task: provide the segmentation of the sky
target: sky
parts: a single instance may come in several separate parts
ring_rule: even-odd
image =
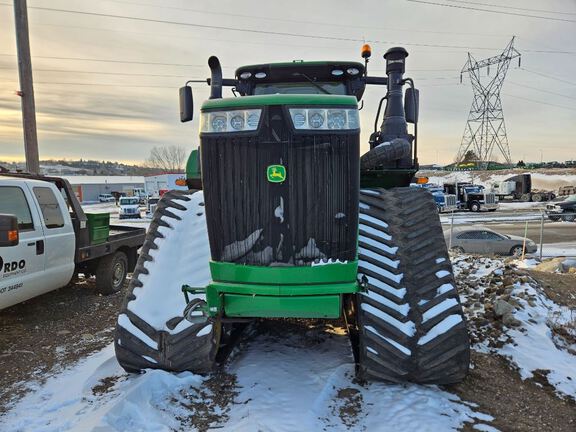
[[[144,161],[153,146],[178,145],[192,151],[198,144],[198,114],[192,123],[179,123],[178,89],[186,80],[208,78],[207,58],[216,54],[222,63],[225,77],[231,77],[240,65],[295,60],[360,60],[360,49],[364,41],[371,43],[373,55],[369,65],[370,75],[384,75],[383,53],[392,46],[404,46],[409,52],[406,69],[420,90],[419,159],[423,164],[452,162],[460,145],[474,93],[467,74],[460,85],[460,73],[469,52],[478,60],[499,54],[515,35],[515,46],[522,55],[521,66],[513,59],[501,94],[512,160],[576,160],[576,0],[511,0],[504,3],[493,0],[315,0],[267,1],[117,0],[28,0],[32,61],[34,76],[40,158],[111,160],[132,163]],[[20,98],[13,93],[19,88],[12,0],[0,0],[0,160],[24,160]],[[368,150],[368,138],[383,88],[376,86],[367,88],[361,113],[363,151]],[[197,108],[209,94],[208,85],[194,84],[194,98]]]

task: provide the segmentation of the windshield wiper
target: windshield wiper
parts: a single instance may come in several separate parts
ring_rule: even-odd
[[[313,85],[325,94],[332,94],[321,86],[321,85],[317,83],[312,79],[305,74],[304,73],[296,72],[292,75],[297,76],[301,76],[305,78],[307,80]]]

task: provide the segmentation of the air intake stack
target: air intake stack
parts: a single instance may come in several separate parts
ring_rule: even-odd
[[[386,61],[387,87],[387,93],[381,102],[386,98],[386,105],[382,122],[379,130],[376,130],[378,118],[375,122],[375,129],[370,138],[370,151],[361,157],[361,170],[402,169],[417,169],[416,144],[418,108],[418,91],[414,89],[413,82],[410,78],[404,78],[405,68],[405,60],[409,53],[403,47],[396,47],[388,50],[384,55]],[[414,123],[414,135],[408,133],[407,123]],[[403,88],[404,84],[410,84],[409,88],[404,92]],[[379,107],[377,117],[381,111]]]
[[[403,95],[403,91],[405,67],[405,60],[409,53],[403,47],[395,47],[388,50],[384,55],[386,62],[386,73],[388,76],[388,92],[384,117],[380,131],[380,142],[388,142],[398,138],[404,138],[411,142],[412,138],[407,131],[407,124],[404,110]]]

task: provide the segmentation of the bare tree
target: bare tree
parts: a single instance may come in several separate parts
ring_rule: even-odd
[[[184,147],[173,145],[170,146],[156,147],[151,148],[150,154],[146,162],[146,166],[157,169],[164,172],[168,172],[183,171],[187,157],[187,153]]]

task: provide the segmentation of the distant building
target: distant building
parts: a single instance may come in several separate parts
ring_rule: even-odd
[[[182,172],[176,173],[167,173],[156,175],[148,175],[144,177],[145,181],[145,191],[148,196],[160,196],[164,193],[170,190],[187,190],[186,181],[186,174]]]
[[[133,195],[134,189],[143,188],[145,183],[144,177],[140,176],[62,176],[69,181],[76,195],[80,202],[97,202],[100,194],[126,195],[130,196]]]

